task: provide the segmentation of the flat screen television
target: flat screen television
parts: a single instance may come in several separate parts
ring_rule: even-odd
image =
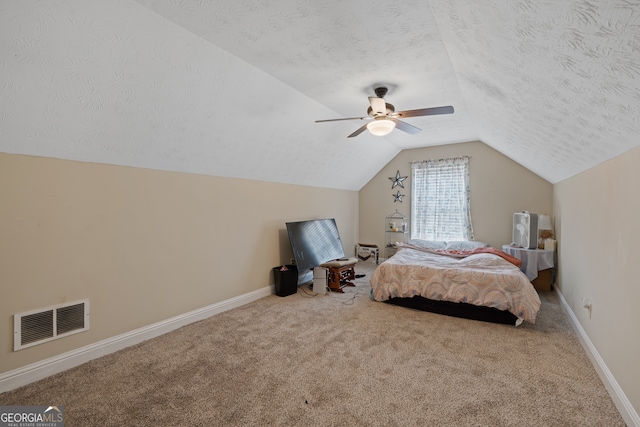
[[[323,263],[345,257],[344,251],[336,224],[335,219],[322,219],[293,222],[287,222],[286,226],[298,272],[302,272],[318,266]]]

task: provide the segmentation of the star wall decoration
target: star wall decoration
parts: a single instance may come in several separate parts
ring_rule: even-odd
[[[399,189],[398,191],[394,196],[393,194],[394,199],[394,203],[399,201],[400,202],[402,203],[404,201],[402,200],[405,195],[401,194],[400,193]]]
[[[396,187],[397,186],[404,188],[404,186],[403,181],[409,177],[407,176],[401,177],[400,174],[399,170],[398,170],[395,177],[389,177],[393,184],[392,185],[392,189]]]

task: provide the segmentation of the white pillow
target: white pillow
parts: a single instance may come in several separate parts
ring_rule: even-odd
[[[434,241],[415,239],[411,239],[408,243],[413,245],[435,250],[441,249],[445,249],[446,247],[446,242],[440,241]]]
[[[488,243],[473,241],[451,241],[446,243],[445,249],[450,250],[472,250],[483,247],[488,247]]]

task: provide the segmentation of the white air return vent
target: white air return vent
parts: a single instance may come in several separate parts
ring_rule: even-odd
[[[63,304],[43,309],[26,312],[14,315],[14,351],[19,350],[39,344],[88,330],[89,328],[89,300],[84,300],[75,302]]]

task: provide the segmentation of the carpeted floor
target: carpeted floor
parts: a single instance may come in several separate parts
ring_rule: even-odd
[[[66,426],[210,426],[214,425],[371,426],[624,426],[623,421],[580,344],[555,293],[542,294],[543,305],[535,325],[508,326],[449,317],[376,302],[370,298],[368,281],[373,267],[360,262],[355,271],[366,274],[354,288],[346,288],[346,294],[314,295],[308,287],[300,287],[297,294],[285,297],[270,296],[10,392],[0,395],[0,405],[56,405],[64,406]]]

